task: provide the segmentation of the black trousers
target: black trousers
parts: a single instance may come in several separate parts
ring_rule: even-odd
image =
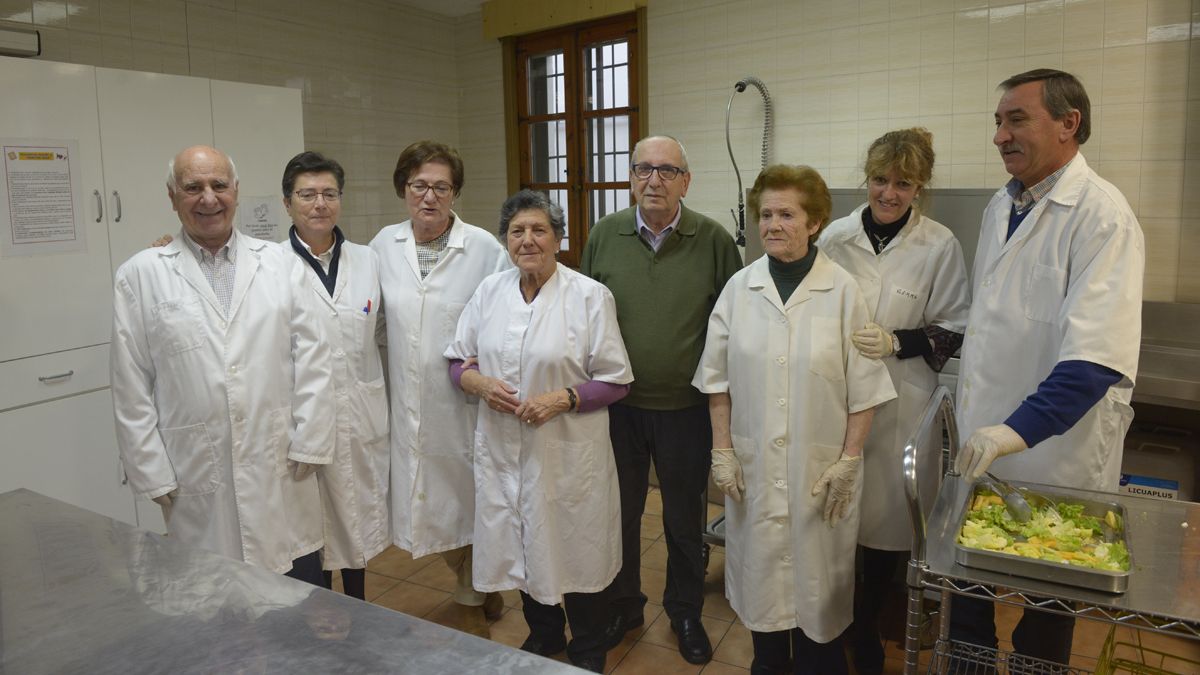
[[[571,629],[572,638],[567,647],[568,657],[573,661],[593,655],[603,655],[607,650],[605,630],[610,614],[610,608],[606,591],[594,593],[564,593],[563,605],[548,605],[540,603],[522,590],[521,595],[524,617],[532,635],[549,643],[563,635],[568,621]]]
[[[641,590],[640,567],[641,536],[640,529],[649,483],[649,471],[652,460],[658,474],[663,506],[663,523],[668,551],[668,565],[663,600],[665,611],[672,620],[699,618],[703,602],[704,565],[702,551],[702,534],[706,508],[703,498],[711,462],[711,427],[707,404],[673,411],[657,411],[616,404],[609,407],[610,431],[620,488],[623,555],[622,567],[611,587],[611,597],[615,610],[628,619],[642,613],[647,597]]]
[[[322,569],[320,551],[316,551],[293,560],[293,567],[284,575],[323,588],[328,588]]]
[[[908,559],[909,553],[905,551],[890,551],[858,546],[862,561],[862,575],[858,583],[853,619],[853,650],[856,669],[860,674],[882,672],[884,664],[884,652],[878,622],[884,604],[891,590],[891,583],[896,568],[902,558]]]
[[[1075,618],[1026,608],[1012,635],[1013,650],[1018,654],[1065,664],[1069,663],[1073,638]],[[953,641],[978,645],[995,649],[998,645],[995,622],[995,607],[991,599],[954,594],[951,600],[951,618],[950,636]]]
[[[817,643],[806,636],[799,628],[775,632],[751,632],[754,655],[750,670],[752,675],[781,675],[787,673],[798,675],[848,675],[848,668],[840,636],[827,643]]]
[[[340,571],[343,584],[343,590],[346,595],[365,601],[365,569],[359,568],[344,568]],[[332,589],[332,571],[323,570],[324,587],[328,589]]]

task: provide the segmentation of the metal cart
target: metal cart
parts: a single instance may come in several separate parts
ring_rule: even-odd
[[[954,551],[957,532],[971,487],[953,472],[953,460],[959,446],[950,392],[942,386],[935,391],[915,432],[905,447],[903,467],[915,543],[907,570],[908,604],[905,637],[904,675],[917,674],[922,600],[927,589],[940,594],[939,634],[929,666],[928,673],[962,672],[1039,673],[1091,673],[1086,669],[1044,662],[1004,652],[950,641],[950,594],[974,594],[993,599],[996,603],[1017,606],[1035,606],[1044,611],[1200,640],[1200,504],[1159,500],[1104,493],[1103,498],[1118,501],[1127,508],[1130,552],[1134,570],[1125,593],[1112,594],[958,565]],[[935,449],[920,447],[940,418],[948,436],[951,462],[928,520],[921,511],[916,471],[918,454]],[[1099,493],[1055,487],[1056,492],[1093,499]],[[1162,669],[1149,668],[1123,672],[1169,672]]]

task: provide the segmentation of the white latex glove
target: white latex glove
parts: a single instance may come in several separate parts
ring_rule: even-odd
[[[154,498],[151,500],[153,501],[161,506],[166,507],[172,506],[174,500],[178,495],[179,491],[178,488],[167,493]]]
[[[300,481],[305,479],[317,469],[317,465],[288,459],[287,465],[295,481]]]
[[[964,444],[957,457],[955,467],[956,471],[964,476],[968,482],[973,482],[983,474],[997,458],[1022,451],[1027,449],[1025,442],[1012,428],[1004,424],[978,428]]]
[[[737,502],[741,502],[745,489],[742,468],[740,463],[736,456],[733,448],[713,448],[712,455],[711,475],[716,486],[724,493]]]
[[[881,359],[893,355],[895,351],[893,345],[892,334],[879,325],[870,321],[864,328],[853,332],[851,336],[852,344],[865,356],[872,359]]]
[[[813,487],[811,496],[819,496],[822,492],[826,492],[823,517],[832,527],[845,516],[859,488],[861,480],[861,456],[851,457],[843,452],[839,459],[825,470]]]

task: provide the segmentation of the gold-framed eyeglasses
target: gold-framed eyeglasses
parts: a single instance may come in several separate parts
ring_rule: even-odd
[[[635,177],[641,180],[648,180],[655,171],[657,171],[661,179],[668,182],[672,181],[687,171],[685,169],[671,165],[653,165],[646,163],[639,163],[632,165],[631,170]]]
[[[330,190],[321,191],[311,190],[300,190],[293,193],[302,203],[314,203],[318,197],[323,198],[326,203],[333,203],[339,201],[342,194],[342,191]]]
[[[441,183],[431,184],[421,181],[407,183],[407,185],[414,195],[422,198],[428,191],[432,190],[437,198],[442,199],[450,195],[453,190],[453,186],[446,183]]]

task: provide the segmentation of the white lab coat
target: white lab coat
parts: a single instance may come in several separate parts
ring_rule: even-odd
[[[1086,360],[1115,370],[1124,376],[1073,428],[1028,450],[998,459],[992,466],[997,476],[1076,488],[1115,491],[1118,484],[1124,437],[1132,417],[1130,402],[1140,348],[1142,289],[1145,253],[1143,233],[1121,192],[1090,169],[1081,154],[1077,154],[1046,198],[1039,201],[1006,243],[1005,239],[1012,200],[1005,190],[998,191],[985,210],[973,272],[973,301],[963,348],[957,395],[959,429],[965,439],[980,427],[1003,423],[1061,360]]]
[[[764,256],[739,272],[726,284],[710,318],[705,348],[692,384],[705,394],[728,392],[732,403],[731,432],[734,449],[744,471],[745,494],[741,503],[726,498],[726,595],[741,620],[750,630],[767,632],[801,628],[809,638],[825,644],[836,637],[851,623],[859,508],[852,503],[845,518],[831,528],[822,519],[824,499],[810,494],[821,473],[841,457],[848,414],[869,409],[896,397],[884,364],[864,357],[851,345],[850,334],[868,320],[867,311],[855,280],[818,250],[814,266],[785,304],[781,301]]]
[[[492,234],[454,217],[446,251],[424,280],[420,274],[414,237],[410,220],[386,227],[369,244],[379,257],[384,322],[386,326],[391,414],[391,503],[393,543],[417,557],[471,544],[474,519],[473,441],[476,418],[475,406],[448,379],[448,364],[443,353],[453,337],[461,311],[484,278],[510,265],[507,253]]]
[[[621,563],[620,499],[606,408],[586,413],[561,413],[536,429],[513,415],[494,411],[481,401],[475,438],[475,518],[473,560],[474,588],[484,592],[520,589],[546,605],[560,602],[564,593],[601,591],[614,579]],[[485,279],[461,315],[454,340],[444,354],[448,358],[478,357],[481,373],[501,380],[516,388],[520,400],[593,380],[625,385],[634,379],[616,319],[615,303],[611,292],[601,284],[560,264],[531,303],[526,304],[519,289],[519,270],[511,269]]]
[[[322,547],[321,507],[315,475],[297,483],[288,470],[287,459],[317,464],[331,461],[334,425],[329,350],[321,339],[319,326],[298,298],[299,287],[288,283],[289,256],[278,245],[235,233],[235,288],[227,317],[181,232],[170,245],[139,252],[116,271],[111,372],[118,442],[124,467],[135,495],[151,498],[179,489],[172,507],[165,511],[168,532],[183,542],[279,572],[289,571],[293,560]]]
[[[914,209],[908,222],[877,256],[862,226],[863,205],[848,216],[832,222],[821,234],[818,247],[853,276],[861,289],[871,319],[888,330],[922,328],[931,324],[958,333],[964,333],[969,305],[969,290],[961,246],[949,229]],[[877,408],[864,452],[864,489],[860,509],[859,544],[883,550],[910,550],[912,533],[903,483],[902,453],[904,447],[937,384],[937,375],[921,357],[902,359],[891,357],[884,359],[898,398]],[[927,513],[936,495],[940,459],[931,451],[922,456],[918,472]],[[931,450],[941,445],[927,445]]]
[[[390,457],[387,444],[388,403],[376,337],[376,323],[380,306],[378,256],[369,248],[346,241],[341,244],[337,277],[332,297],[310,264],[295,252],[289,239],[279,244],[292,253],[292,277],[311,305],[311,314],[318,319],[331,353],[336,421],[336,440],[331,463],[320,467],[318,474],[324,520],[323,566],[328,570],[365,568],[368,561],[391,544],[387,499]]]

